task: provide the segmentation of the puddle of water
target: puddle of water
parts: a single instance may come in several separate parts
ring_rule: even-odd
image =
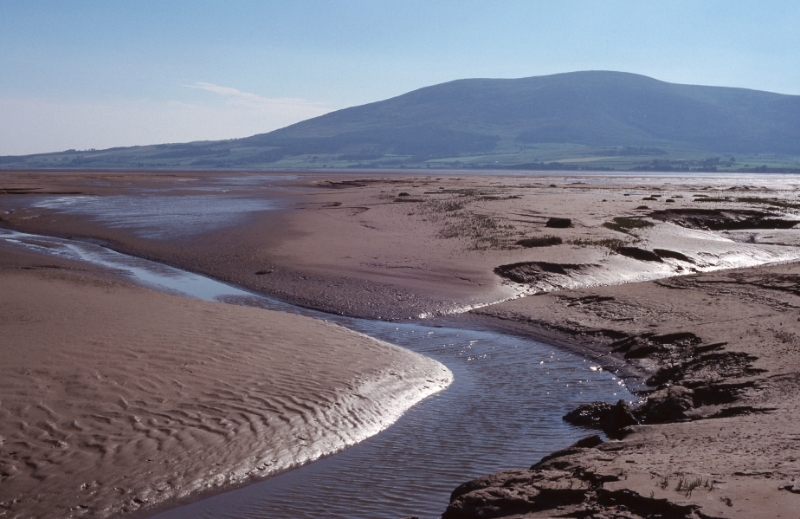
[[[0,230],[0,240],[42,252],[85,261],[127,273],[135,282],[164,291],[200,298],[293,312],[327,320],[429,356],[446,365],[453,372],[455,381],[448,389],[416,405],[388,429],[340,453],[257,483],[158,514],[156,519],[209,518],[373,518],[398,519],[405,516],[438,517],[446,508],[450,493],[458,484],[480,475],[504,469],[527,467],[548,453],[563,448],[589,432],[562,422],[561,416],[581,403],[597,400],[636,400],[617,377],[602,371],[592,362],[534,341],[492,332],[430,326],[425,323],[397,323],[348,318],[299,308],[235,288],[209,278],[114,252],[97,245]]]
[[[199,182],[187,180],[181,185],[174,184],[160,187],[156,189],[142,189],[142,193],[162,194],[166,191],[171,192],[180,192],[191,191],[224,193],[244,189],[250,190],[258,189],[275,191],[285,189],[279,183],[297,180],[301,177],[295,174],[280,175],[276,174],[248,174],[240,176],[234,176],[212,177]]]
[[[236,186],[234,187],[251,186],[258,186],[260,185],[272,187],[275,183],[297,180],[301,177],[296,174],[273,174],[249,174],[242,176],[230,176],[220,177],[213,179],[214,183],[225,187]]]
[[[107,226],[113,228],[130,228],[137,236],[162,240],[183,236],[194,235],[235,225],[257,212],[276,209],[277,205],[275,201],[267,198],[257,198],[231,195],[224,197],[216,195],[183,195],[179,196],[157,195],[145,192],[136,195],[43,197],[34,202],[33,207],[51,209],[67,214],[88,215]]]

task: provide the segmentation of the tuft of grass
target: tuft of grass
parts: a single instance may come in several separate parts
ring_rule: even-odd
[[[439,187],[439,191],[428,191],[424,194],[454,194],[464,196],[476,196],[480,193],[475,189],[447,189],[443,187]]]
[[[606,222],[602,225],[609,229],[628,234],[634,229],[640,229],[655,226],[652,222],[640,218],[624,217],[614,217],[612,222]]]
[[[464,208],[466,204],[464,202],[456,200],[446,201],[441,203],[441,209],[446,212],[452,212],[460,210]]]
[[[434,222],[458,216],[464,216],[458,212],[464,209],[475,200],[469,197],[451,197],[443,200],[427,199],[419,208],[419,212],[426,215],[430,221]]]
[[[459,214],[460,217],[449,220],[438,234],[439,238],[459,238],[472,240],[474,249],[499,248],[508,248],[512,242],[510,241],[515,227],[510,224],[504,224],[494,218],[485,215],[475,214],[469,214],[463,215]]]
[[[473,222],[475,226],[485,229],[494,229],[498,227],[498,222],[494,219],[490,217],[483,215],[477,214],[473,216]]]
[[[521,239],[516,241],[516,244],[526,248],[540,247],[544,247],[562,244],[563,242],[562,238],[557,236],[548,235],[544,236],[541,236]]]
[[[699,477],[691,481],[687,479],[681,478],[675,488],[675,490],[679,492],[683,492],[686,497],[691,497],[693,491],[697,488],[702,486],[703,484],[702,478]],[[708,481],[706,481],[706,485],[708,485]]]
[[[449,239],[461,237],[467,234],[462,230],[460,226],[448,224],[438,234],[439,238]]]
[[[431,193],[451,195],[443,199],[431,199],[421,200],[417,210],[418,214],[424,215],[427,221],[439,223],[438,238],[449,239],[460,239],[469,242],[471,247],[476,250],[499,249],[509,249],[513,247],[520,234],[513,224],[506,222],[503,218],[474,213],[469,206],[486,194],[472,190],[443,190]]]

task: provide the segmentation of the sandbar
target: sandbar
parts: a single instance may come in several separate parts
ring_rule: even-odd
[[[0,482],[0,512],[6,517],[109,517],[156,509],[263,478],[338,451],[384,429],[417,401],[448,386],[452,375],[441,363],[323,321],[284,313],[188,299],[133,286],[108,273],[79,264],[0,245]]]

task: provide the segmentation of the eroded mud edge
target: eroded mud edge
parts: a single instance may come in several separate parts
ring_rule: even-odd
[[[455,490],[443,518],[546,517],[660,517],[667,518],[750,517],[756,509],[737,509],[736,501],[748,499],[747,490],[732,492],[743,485],[754,495],[768,496],[764,505],[778,514],[788,497],[795,493],[793,481],[799,467],[760,454],[764,465],[774,461],[776,469],[760,471],[748,467],[750,447],[772,453],[773,458],[792,459],[793,447],[771,432],[759,431],[784,421],[786,412],[796,406],[800,380],[786,351],[799,348],[797,311],[800,307],[800,263],[692,275],[627,285],[556,292],[478,309],[463,317],[504,332],[525,335],[580,353],[624,378],[643,402],[636,406],[589,403],[569,413],[564,419],[588,429],[603,429],[609,440],[592,435],[565,450],[549,455],[526,470],[500,472],[465,483]],[[686,447],[658,444],[658,437],[679,437],[688,443],[714,425],[723,423],[726,430],[746,432],[749,444],[728,443],[719,453],[709,446],[703,456],[713,462],[699,471]],[[676,460],[668,470],[647,460],[657,452]],[[686,317],[697,312],[696,320]]]

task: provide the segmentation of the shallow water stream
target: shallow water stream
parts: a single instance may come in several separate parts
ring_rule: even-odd
[[[560,417],[580,403],[596,400],[635,399],[618,378],[588,360],[530,340],[489,331],[440,327],[423,321],[398,323],[341,317],[296,307],[168,266],[120,254],[93,244],[0,230],[0,240],[44,253],[80,260],[118,270],[139,284],[164,291],[199,298],[297,313],[329,321],[432,357],[448,367],[456,379],[450,388],[416,405],[388,429],[345,451],[263,481],[158,514],[155,518],[377,518],[398,519],[405,516],[438,517],[446,508],[450,492],[459,484],[480,475],[504,469],[527,467],[549,452],[566,446],[589,432],[566,424]]]
[[[117,253],[92,244],[17,233],[0,229],[0,238],[45,253],[81,260],[121,271],[137,283],[168,292],[199,298],[274,309],[327,320],[434,358],[452,370],[455,380],[450,388],[414,406],[388,429],[342,452],[275,477],[156,515],[158,519],[189,518],[365,518],[438,517],[447,506],[449,494],[458,484],[480,475],[511,468],[527,467],[546,454],[566,446],[590,432],[563,423],[561,416],[580,403],[597,400],[635,399],[619,380],[589,361],[535,341],[488,331],[436,326],[435,321],[385,322],[341,317],[292,306],[188,272]],[[79,196],[21,195],[6,203],[9,213],[29,206],[69,215],[89,216],[105,227],[127,229],[139,238],[160,240],[199,235],[233,226],[255,213],[279,208],[278,198],[271,195],[272,190],[283,189],[279,181],[297,179],[292,175],[250,175],[243,177],[225,176],[196,185],[189,182],[146,190],[129,190],[118,196]],[[791,200],[795,200],[800,181],[797,175],[695,174],[590,173],[559,175],[559,184],[568,184],[574,193],[580,184],[613,185],[625,183],[624,194],[639,197],[658,189],[720,192],[734,186],[768,198],[774,190],[792,190]],[[766,234],[733,233],[729,236],[706,236],[699,251],[715,250],[715,257],[702,256],[710,269],[784,260],[793,252],[769,256],[764,250],[735,242],[798,244],[796,235],[772,230]],[[660,246],[686,252],[688,232],[670,234],[662,229],[649,238]],[[507,172],[457,172],[436,172],[440,175],[507,175]],[[525,175],[544,178],[553,173]],[[621,282],[618,277],[600,282]]]

